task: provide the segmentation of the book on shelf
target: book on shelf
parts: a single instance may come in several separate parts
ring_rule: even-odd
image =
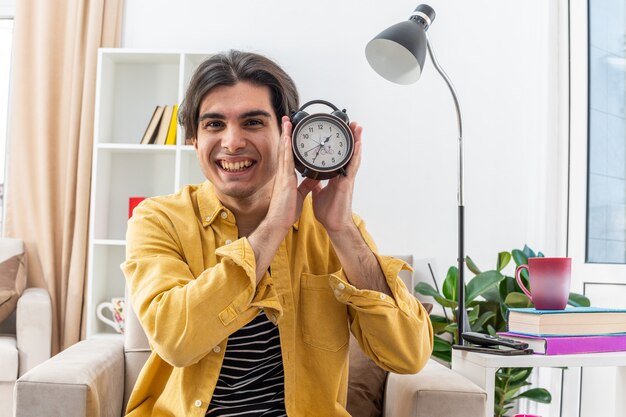
[[[502,332],[497,335],[507,338],[527,343],[534,353],[548,355],[576,354],[583,353],[594,353],[607,352],[626,351],[626,333],[620,334],[577,336],[538,336],[528,335],[510,332]]]
[[[511,332],[541,336],[565,336],[588,335],[599,335],[615,333],[626,333],[626,309],[616,309],[596,307],[573,307],[562,310],[537,310],[533,308],[513,308],[509,309],[507,320],[507,330]]]
[[[177,122],[178,110],[178,105],[174,104],[171,119],[165,143],[167,145],[176,145]]]
[[[154,140],[153,144],[158,145],[165,145],[172,117],[174,105],[165,105],[159,126],[158,131]]]
[[[154,110],[149,122],[140,142],[140,144],[149,144],[154,143],[158,129],[164,110],[163,106],[157,105]]]

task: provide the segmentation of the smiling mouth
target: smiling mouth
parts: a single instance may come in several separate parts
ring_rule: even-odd
[[[219,160],[218,164],[222,169],[228,172],[242,172],[254,165],[254,161],[250,160],[240,161],[234,162],[230,162],[223,160]]]

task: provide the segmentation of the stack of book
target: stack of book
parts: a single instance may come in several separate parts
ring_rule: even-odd
[[[140,144],[173,145],[176,143],[177,117],[178,107],[175,103],[174,105],[156,106],[140,142]]]
[[[507,325],[507,332],[498,333],[500,336],[528,343],[535,353],[549,355],[626,351],[626,309],[615,309],[595,307],[575,307],[562,310],[537,310],[533,308],[513,308],[509,309]]]

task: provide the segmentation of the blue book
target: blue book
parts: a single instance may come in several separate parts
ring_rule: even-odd
[[[508,310],[507,331],[540,336],[561,336],[594,335],[626,333],[626,309],[622,309],[595,307],[573,307],[562,310],[537,310],[533,308],[512,308]]]

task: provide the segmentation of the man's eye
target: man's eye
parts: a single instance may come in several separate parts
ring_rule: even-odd
[[[204,128],[207,129],[212,129],[219,128],[223,126],[223,123],[220,121],[208,121],[204,123]]]
[[[251,119],[253,120],[248,120],[246,123],[247,126],[262,126],[263,124],[264,123],[260,120],[256,119]]]

